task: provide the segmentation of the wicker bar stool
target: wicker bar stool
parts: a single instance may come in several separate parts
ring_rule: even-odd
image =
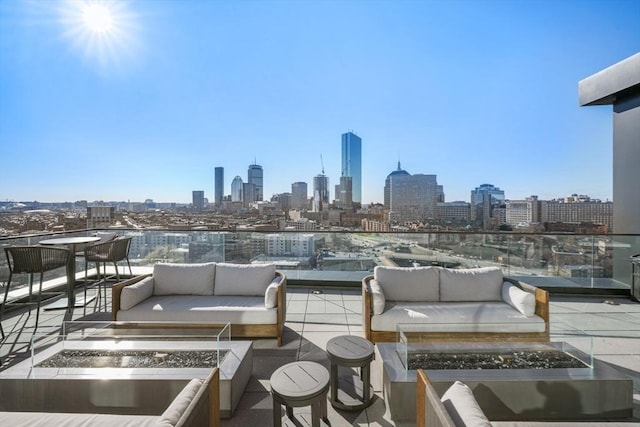
[[[98,298],[101,298],[102,293],[101,289],[104,288],[105,292],[105,305],[106,303],[106,282],[108,278],[106,274],[106,263],[114,263],[116,281],[120,281],[120,277],[117,262],[126,260],[130,276],[132,272],[128,256],[132,238],[130,237],[120,237],[112,240],[87,246],[84,251],[85,261],[85,279],[84,296],[86,301],[86,294],[89,281],[88,278],[88,266],[89,262],[95,262],[97,271]],[[100,267],[101,263],[103,267],[102,274]]]
[[[38,293],[36,321],[34,330],[38,326],[40,306],[43,294],[42,289],[44,272],[67,266],[71,252],[65,248],[40,246],[12,246],[4,248],[8,263],[9,269],[9,277],[6,285],[3,302],[0,308],[0,321],[1,321],[5,310],[8,305],[28,305],[31,311],[33,295],[33,276],[36,272],[40,274],[40,280]],[[8,297],[12,279],[14,274],[29,274],[29,302],[8,302]]]

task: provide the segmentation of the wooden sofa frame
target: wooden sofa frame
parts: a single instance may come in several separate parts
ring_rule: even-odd
[[[511,278],[505,278],[502,280],[507,281],[524,290],[534,293],[536,302],[535,313],[545,321],[545,332],[528,332],[524,333],[510,332],[501,333],[495,332],[432,332],[408,333],[416,342],[449,341],[484,341],[503,340],[527,342],[549,342],[549,292]],[[371,329],[371,319],[373,315],[373,306],[370,282],[374,278],[373,274],[362,279],[363,327],[366,338],[373,342],[397,342],[397,332],[385,331],[375,331]]]
[[[283,335],[284,325],[286,318],[286,276],[279,272],[276,272],[276,277],[281,277],[282,283],[278,288],[277,295],[277,324],[231,324],[231,333],[232,337],[277,338],[277,346],[281,346],[283,342]],[[117,313],[120,309],[120,304],[122,289],[127,286],[133,285],[144,278],[152,276],[151,274],[147,274],[128,279],[113,286],[112,291],[112,320],[117,322]],[[151,325],[147,325],[147,327],[154,328],[191,328],[204,329],[225,326],[208,323],[187,323],[155,322]],[[136,327],[145,327],[144,322],[136,323]],[[135,323],[128,321],[127,323]]]

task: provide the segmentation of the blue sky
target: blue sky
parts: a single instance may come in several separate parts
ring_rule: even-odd
[[[248,165],[256,161],[264,167],[264,196],[290,191],[293,181],[308,181],[321,171],[320,155],[332,189],[340,177],[340,134],[352,130],[363,139],[363,202],[382,202],[385,177],[400,163],[410,173],[436,174],[448,201],[469,200],[470,190],[486,182],[502,188],[510,200],[534,194],[545,200],[576,193],[611,200],[612,188],[611,107],[578,107],[577,82],[640,51],[640,2],[635,0],[566,1],[331,1],[163,0],[111,1],[1,0],[0,5],[0,200],[73,201],[77,200],[190,201],[192,190],[203,190],[213,200],[214,166],[225,167],[225,194],[230,194],[231,180],[238,174],[246,181]],[[101,4],[111,13],[102,27],[86,19],[85,4]]]

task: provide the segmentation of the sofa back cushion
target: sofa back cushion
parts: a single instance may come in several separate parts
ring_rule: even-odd
[[[457,427],[466,427],[470,426],[479,427],[491,427],[491,424],[478,404],[472,392],[468,386],[460,381],[455,381],[449,388],[442,397],[441,400],[449,415]]]
[[[214,295],[218,295],[259,296],[265,296],[266,289],[275,277],[276,270],[274,264],[260,264],[256,265],[240,264],[218,263],[216,269],[216,274],[214,288]]]
[[[502,291],[503,277],[501,269],[497,267],[485,267],[481,268],[461,269],[453,269],[443,268],[440,272],[440,295],[441,301],[446,302],[483,301],[502,301]]]
[[[374,269],[374,278],[383,289],[386,300],[395,301],[411,301],[413,302],[426,301],[434,302],[440,300],[439,279],[439,268],[433,267],[415,267],[409,268],[376,266]]]
[[[153,275],[154,283],[154,295],[213,295],[213,289],[216,270],[216,264],[212,262],[210,263],[188,264],[159,263],[154,265]]]

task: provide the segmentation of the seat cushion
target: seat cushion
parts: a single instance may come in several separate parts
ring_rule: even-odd
[[[210,263],[187,264],[159,263],[154,265],[153,275],[154,281],[154,295],[213,295],[213,289],[216,270],[216,264],[212,262]]]
[[[440,300],[444,302],[487,301],[502,301],[502,297],[501,293],[502,289],[503,279],[502,271],[497,267],[482,267],[484,268],[456,269],[443,268],[440,272]]]
[[[374,278],[383,289],[386,300],[395,301],[438,301],[440,298],[439,273],[439,268],[433,267],[417,267],[409,268],[377,266],[374,269]]]
[[[371,329],[375,331],[387,331],[396,332],[398,324],[412,324],[420,326],[419,330],[425,332],[545,332],[545,322],[540,316],[527,317],[505,302],[457,303],[388,303],[383,314],[371,316]]]
[[[151,321],[184,322],[222,324],[229,322],[233,324],[277,324],[277,308],[265,308],[265,299],[264,294],[258,297],[226,296],[207,296],[173,295],[171,296],[152,296],[128,310],[118,310],[117,315],[117,321]]]
[[[240,264],[218,263],[216,269],[216,274],[213,294],[223,296],[228,295],[235,296],[239,295],[244,296],[265,296],[266,289],[275,277],[275,264],[258,264],[254,265],[248,264]]]
[[[159,416],[123,415],[97,414],[67,413],[37,412],[0,412],[0,419],[3,425],[14,427],[48,427],[52,426],[61,427],[111,427],[115,426],[122,427],[156,427]]]

